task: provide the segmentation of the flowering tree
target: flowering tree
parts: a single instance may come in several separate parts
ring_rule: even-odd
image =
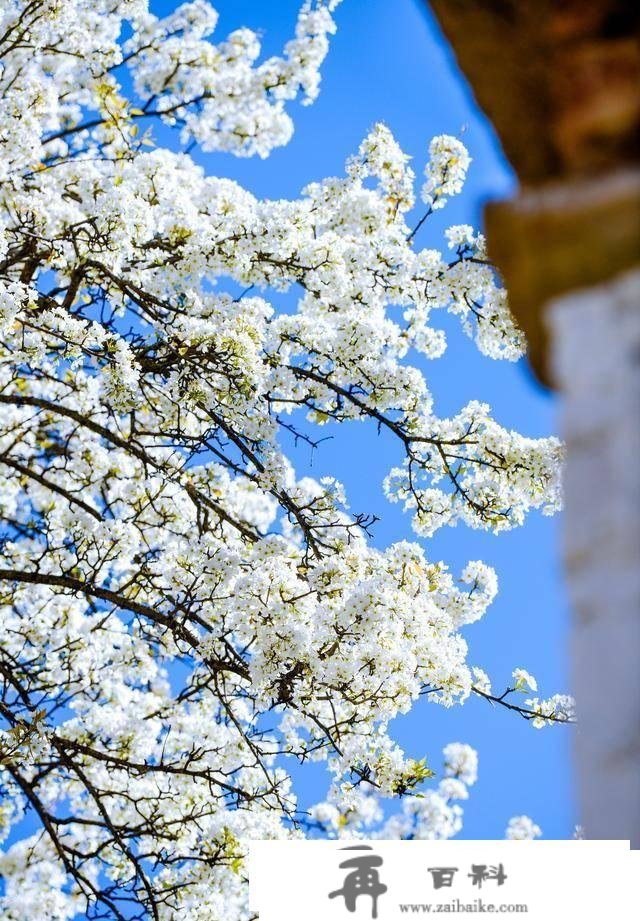
[[[431,322],[432,310],[449,310],[489,358],[516,360],[525,349],[479,235],[465,225],[447,232],[450,256],[415,246],[422,220],[461,189],[470,159],[459,140],[440,136],[432,142],[421,193],[425,214],[413,230],[405,220],[414,203],[414,174],[387,127],[375,125],[340,177],[309,185],[296,201],[260,201],[232,181],[205,175],[181,147],[264,157],[291,137],[288,101],[315,99],[337,0],[305,4],[283,56],[260,62],[257,35],[243,28],[218,45],[209,41],[217,15],[204,0],[185,4],[163,20],[150,14],[146,0],[6,0],[0,13],[0,407],[0,679],[2,827],[13,840],[0,855],[2,919],[21,921],[76,918],[246,919],[244,858],[247,839],[308,834],[449,837],[460,829],[460,806],[476,774],[475,752],[458,742],[447,747],[441,783],[414,795],[432,773],[426,762],[407,759],[388,735],[388,722],[422,696],[448,707],[477,694],[509,707],[537,725],[572,719],[571,699],[513,697],[536,681],[519,668],[505,693],[493,694],[486,673],[469,663],[462,629],[482,616],[497,591],[496,575],[481,562],[470,562],[458,579],[414,542],[375,550],[369,539],[370,518],[350,514],[339,482],[297,477],[281,437],[312,440],[317,425],[358,421],[387,431],[397,445],[398,462],[383,484],[390,501],[401,502],[421,538],[454,523],[499,532],[521,524],[530,509],[558,509],[561,447],[556,438],[530,440],[495,423],[487,406],[473,401],[452,419],[436,416],[424,377],[409,361],[412,351],[437,359],[446,350],[445,336]],[[299,810],[286,765],[292,760],[325,760],[331,776],[327,798],[307,813]],[[154,147],[152,125],[176,128],[174,150]],[[540,830],[524,816],[510,822],[510,837],[532,837]],[[277,312],[278,291],[299,291],[296,312]],[[380,800],[401,797],[399,812],[382,820]]]

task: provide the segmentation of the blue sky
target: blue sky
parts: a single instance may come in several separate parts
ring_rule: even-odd
[[[232,177],[258,195],[274,198],[295,196],[307,182],[342,172],[344,161],[377,119],[386,122],[421,173],[431,136],[448,132],[462,137],[474,158],[465,192],[430,220],[417,239],[420,245],[442,248],[442,229],[457,222],[480,223],[484,201],[509,194],[515,182],[488,123],[479,112],[433,19],[419,0],[345,0],[335,13],[339,28],[324,66],[321,96],[311,108],[291,107],[297,130],[291,143],[264,161],[236,159],[224,154],[192,153],[210,173]],[[438,769],[441,749],[448,741],[467,741],[479,750],[480,776],[465,809],[464,838],[500,838],[511,815],[525,813],[535,819],[549,838],[570,838],[575,823],[570,766],[571,730],[562,726],[538,731],[506,711],[477,700],[449,711],[425,702],[395,724],[396,738],[412,756],[424,756]],[[460,527],[447,530],[425,544],[428,556],[459,570],[469,559],[481,559],[497,568],[501,593],[484,619],[466,630],[473,662],[488,669],[496,688],[506,687],[513,666],[525,667],[537,676],[544,696],[569,690],[566,666],[568,611],[560,564],[560,520],[533,515],[523,528],[497,538]],[[472,398],[489,401],[499,422],[531,437],[556,432],[556,400],[537,386],[525,363],[493,362],[481,356],[450,318],[442,317],[450,342],[445,358],[424,366],[440,414],[451,414]],[[318,448],[310,468],[308,451],[300,449],[294,457],[298,473],[335,474],[346,484],[352,510],[374,512],[381,517],[374,534],[378,545],[412,537],[407,518],[382,496],[381,481],[398,456],[395,446],[372,430],[356,424],[331,431],[335,438]],[[293,31],[299,0],[218,0],[220,16],[216,39],[242,24],[262,31],[264,54],[278,53]],[[297,778],[304,802],[321,797],[325,777],[315,768],[305,769]],[[153,4],[154,12],[166,13],[176,5],[170,0]]]

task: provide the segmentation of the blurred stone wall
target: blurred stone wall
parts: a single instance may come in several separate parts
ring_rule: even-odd
[[[605,284],[566,295],[548,306],[551,328],[551,370],[562,395],[562,429],[567,445],[565,562],[574,611],[572,638],[573,684],[579,707],[580,727],[575,741],[582,819],[589,838],[630,838],[635,847],[640,847],[640,270],[631,271]]]

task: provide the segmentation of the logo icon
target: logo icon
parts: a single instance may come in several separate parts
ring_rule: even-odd
[[[383,859],[376,854],[370,853],[348,859],[339,864],[339,868],[351,871],[346,876],[341,889],[329,893],[329,898],[332,899],[338,896],[343,896],[347,910],[352,913],[356,911],[356,903],[359,896],[364,895],[370,895],[372,900],[372,919],[378,919],[378,898],[387,891],[387,886],[380,882],[378,869],[383,863]],[[347,847],[342,849],[348,851],[372,851],[368,845]]]

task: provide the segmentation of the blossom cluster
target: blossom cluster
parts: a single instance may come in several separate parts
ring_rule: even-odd
[[[352,789],[346,802],[333,791],[329,799],[313,806],[310,811],[311,818],[322,835],[341,838],[358,838],[442,840],[451,838],[461,830],[463,811],[459,803],[468,798],[468,790],[477,780],[477,753],[469,745],[451,742],[443,751],[444,767],[441,778],[436,787],[423,790],[413,796],[403,797],[401,810],[385,819],[381,798],[359,788]],[[423,763],[414,763],[413,771],[422,781],[433,774]]]
[[[542,832],[539,826],[531,819],[527,816],[523,815],[510,818],[505,835],[507,840],[533,840],[541,836]]]
[[[246,921],[246,842],[309,833],[358,834],[361,826],[384,836],[447,838],[461,830],[463,801],[478,772],[475,752],[460,743],[446,747],[444,773],[433,783],[426,759],[408,757],[393,740],[390,722],[423,698],[450,708],[476,694],[503,703],[469,653],[466,629],[485,615],[498,590],[496,573],[481,561],[471,560],[458,575],[413,540],[377,548],[367,514],[352,514],[340,482],[296,475],[291,440],[315,444],[316,427],[360,421],[388,434],[399,458],[383,488],[409,511],[418,539],[458,522],[496,533],[519,526],[530,511],[559,509],[562,445],[554,438],[531,439],[498,424],[487,405],[472,400],[450,419],[439,416],[416,354],[438,359],[448,346],[437,312],[452,312],[485,356],[516,361],[525,346],[480,235],[464,225],[448,231],[449,254],[418,247],[418,224],[411,228],[415,175],[389,128],[375,124],[338,176],[309,184],[294,201],[260,200],[230,179],[208,175],[188,154],[189,146],[263,157],[292,135],[287,103],[315,99],[337,0],[304,3],[284,55],[261,62],[258,37],[245,28],[214,44],[217,13],[205,0],[190,1],[159,19],[144,0],[9,0],[0,11],[0,409],[0,783],[2,831],[15,837],[0,855],[0,915],[8,921],[39,921],[44,903],[51,919],[149,917],[163,921]],[[460,140],[442,136],[432,143],[422,198],[428,213],[460,191],[470,160]],[[329,792],[308,814],[298,804],[291,763],[326,763]],[[573,720],[571,700],[560,695],[509,707],[539,725]],[[176,129],[168,147],[155,147],[153,125]],[[535,680],[518,669],[515,690],[537,691]],[[294,310],[277,309],[284,290],[300,294]],[[20,837],[26,814],[38,817],[38,830]],[[381,803],[399,799],[400,811],[388,818]]]

